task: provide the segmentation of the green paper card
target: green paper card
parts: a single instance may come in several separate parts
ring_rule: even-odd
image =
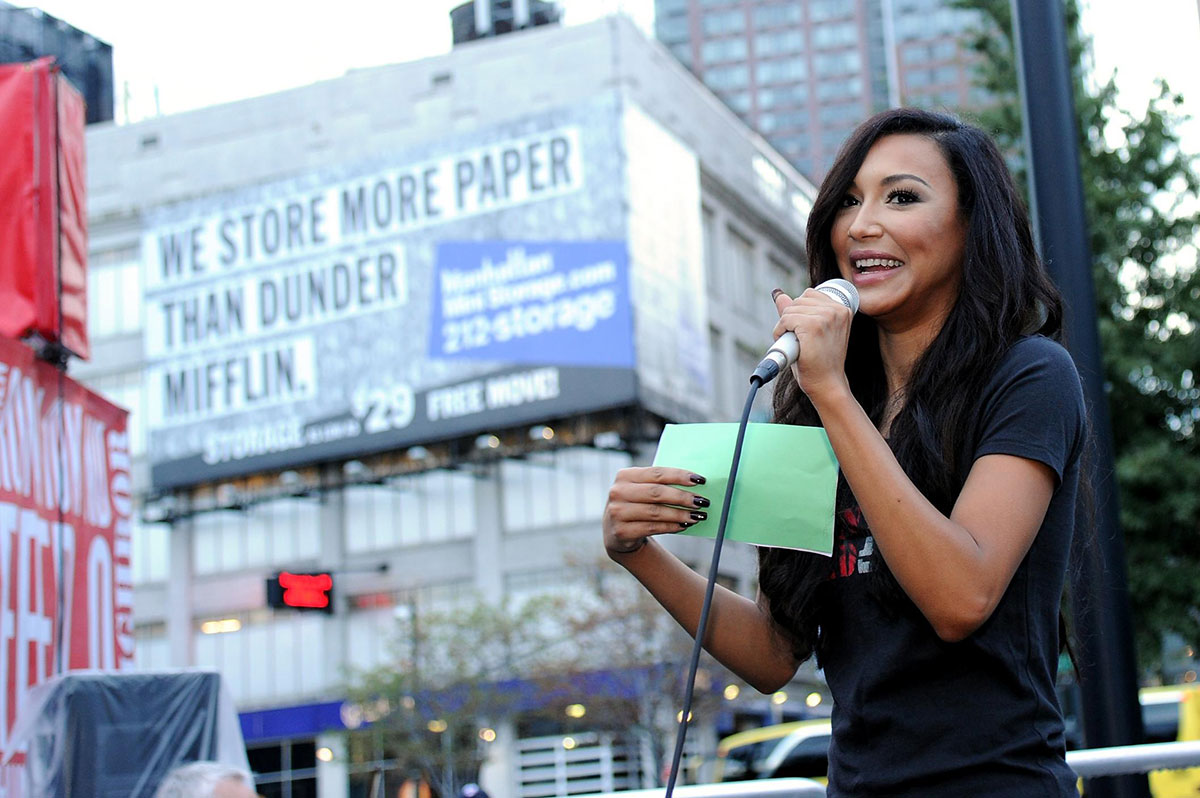
[[[788,548],[832,555],[833,523],[838,464],[825,432],[822,428],[766,423],[752,423],[747,426],[726,529],[726,539],[764,546]],[[683,468],[706,477],[706,484],[686,488],[711,500],[707,519],[679,533],[715,539],[723,506],[738,426],[735,422],[666,425],[659,442],[653,465]]]

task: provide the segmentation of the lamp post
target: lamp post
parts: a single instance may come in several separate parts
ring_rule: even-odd
[[[1136,665],[1128,599],[1124,545],[1119,525],[1109,413],[1104,385],[1078,149],[1078,135],[1061,0],[1012,0],[1013,19],[1035,235],[1051,274],[1064,296],[1073,301],[1065,316],[1066,340],[1081,376],[1094,434],[1093,463],[1080,479],[1089,479],[1094,500],[1094,547],[1076,546],[1079,565],[1071,584],[1079,633],[1084,736],[1088,748],[1142,743],[1143,729],[1137,697]],[[1149,798],[1146,776],[1130,775],[1102,779],[1088,784],[1088,798]],[[1030,76],[1036,76],[1036,90],[1030,90]]]

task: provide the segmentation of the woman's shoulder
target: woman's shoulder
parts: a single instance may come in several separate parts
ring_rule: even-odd
[[[1021,336],[1009,347],[1002,363],[1038,363],[1065,368],[1075,371],[1074,362],[1066,348],[1057,340],[1038,334]]]
[[[1015,376],[1036,373],[1068,381],[1079,382],[1079,375],[1071,355],[1060,342],[1045,336],[1035,334],[1020,337],[1007,349],[999,361],[995,377],[1000,380]]]
[[[1003,355],[991,380],[992,389],[1029,391],[1062,401],[1070,399],[1082,402],[1082,386],[1079,374],[1071,355],[1060,342],[1042,335],[1028,335],[1017,339]]]

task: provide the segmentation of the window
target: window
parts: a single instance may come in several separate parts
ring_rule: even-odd
[[[346,667],[367,670],[390,663],[409,655],[398,647],[411,645],[411,639],[406,635],[411,628],[409,621],[415,615],[419,619],[422,613],[445,612],[476,598],[470,582],[454,581],[422,586],[418,588],[353,596],[349,597],[350,610],[347,616],[347,638]]]
[[[856,44],[859,36],[858,26],[851,22],[814,26],[812,33],[812,42],[814,47],[821,48],[841,47]]]
[[[802,4],[797,2],[789,2],[784,4],[756,6],[753,11],[753,23],[756,28],[769,28],[789,24],[794,24],[802,21]]]
[[[863,91],[862,80],[858,77],[841,79],[830,79],[819,82],[816,88],[816,94],[819,100],[856,98],[862,95]]]
[[[277,614],[264,610],[239,615],[240,628],[235,631],[207,634],[200,630],[203,620],[199,618],[194,636],[197,667],[220,670],[231,691],[234,701],[240,704],[318,695],[335,684],[336,675],[327,675],[323,656],[325,624],[331,621],[323,614],[290,612]]]
[[[928,7],[930,8],[897,9],[895,15],[895,31],[898,40],[927,40],[938,37],[952,37],[970,29],[984,27],[983,18],[978,12],[971,10],[962,10],[943,7]]]
[[[754,40],[756,56],[761,57],[768,57],[778,55],[790,55],[796,53],[803,52],[805,48],[804,33],[799,30],[785,30],[758,34]]]
[[[802,80],[807,76],[807,66],[803,58],[797,57],[783,60],[760,62],[756,68],[756,83],[761,84],[790,82]]]
[[[749,81],[748,68],[744,65],[733,65],[729,66],[704,70],[703,82],[716,92],[729,89],[740,89],[746,87]]]
[[[940,61],[951,60],[957,57],[958,53],[958,47],[957,42],[953,39],[949,39],[934,44],[931,48],[931,59]]]
[[[140,266],[136,249],[126,248],[90,255],[88,276],[88,331],[91,338],[99,338],[120,334],[137,332],[142,328],[143,320]]]
[[[169,575],[171,526],[165,523],[142,523],[140,516],[140,507],[135,507],[131,520],[132,570],[132,580],[134,585],[166,581]]]
[[[504,578],[504,595],[510,606],[518,607],[531,599],[558,596],[568,598],[578,607],[588,606],[592,611],[608,613],[611,609],[611,602],[614,598],[621,597],[637,600],[630,588],[630,580],[623,579],[611,569],[598,569],[583,567],[562,569],[551,575],[543,570],[507,573]],[[545,629],[553,630],[561,628],[563,634],[570,635],[571,631],[560,619],[547,618]]]
[[[725,374],[725,355],[723,349],[723,334],[716,326],[709,325],[709,345],[712,374]],[[728,380],[714,380],[713,387],[713,411],[717,417],[738,412],[730,407]]]
[[[167,636],[165,624],[160,622],[135,626],[134,633],[134,652],[133,667],[137,670],[160,670],[170,666],[169,642]]]
[[[933,74],[931,70],[924,69],[918,70],[913,69],[907,72],[905,76],[905,84],[907,88],[922,88],[931,84],[933,79]]]
[[[760,89],[758,93],[758,104],[761,109],[799,105],[807,104],[808,98],[808,84],[804,82],[799,82],[791,85],[777,86]]]
[[[632,462],[628,453],[578,447],[531,453],[523,459],[502,460],[500,473],[505,530],[515,532],[562,524],[598,521],[602,515],[607,489],[617,471]]]
[[[782,153],[789,158],[797,157],[803,154],[810,148],[811,144],[809,136],[805,133],[799,133],[780,136],[771,139],[772,145]]]
[[[906,64],[921,63],[931,60],[932,56],[929,46],[913,44],[899,49],[899,54],[901,62]]]
[[[853,15],[854,4],[852,0],[812,0],[809,4],[811,21],[816,22]]]
[[[202,513],[194,517],[192,535],[193,562],[196,574],[203,575],[270,566],[286,566],[302,560],[316,561],[320,554],[319,513],[315,511],[316,499],[287,497],[250,505],[245,511],[227,510]]]
[[[958,67],[952,65],[937,68],[934,72],[934,82],[940,84],[957,83],[960,77],[961,73]]]
[[[255,778],[255,791],[266,798],[317,798],[316,761],[316,740],[306,739],[247,746],[246,752],[251,771]]]
[[[656,20],[656,34],[658,39],[665,43],[672,44],[680,42],[686,42],[689,38],[688,20],[686,16],[677,17],[661,17]]]
[[[111,374],[86,381],[87,386],[115,404],[129,411],[127,422],[127,431],[129,435],[130,453],[134,458],[145,454],[146,446],[145,393],[143,383],[143,374],[139,371],[130,371],[125,373]]]
[[[702,58],[705,64],[715,63],[723,61],[744,60],[748,53],[747,41],[743,38],[732,38],[707,41],[701,47]]]
[[[767,134],[777,130],[792,130],[806,127],[808,123],[808,112],[803,110],[798,110],[781,113],[765,113],[760,116],[759,128],[762,133]]]
[[[932,105],[935,107],[948,108],[954,108],[960,101],[959,93],[955,90],[952,89],[936,92],[932,96]]]
[[[345,667],[357,670],[370,670],[396,661],[399,655],[395,648],[407,642],[399,637],[402,627],[400,621],[407,609],[407,605],[398,602],[393,605],[382,596],[372,601],[378,601],[382,606],[350,611],[348,615],[346,636],[347,646]]]
[[[825,130],[821,132],[821,141],[822,149],[829,151],[836,151],[841,145],[847,136],[849,131],[846,127],[837,129]]]
[[[744,311],[754,311],[754,294],[755,280],[753,243],[731,226],[726,228],[726,259],[728,277],[727,282],[734,306]]]
[[[770,288],[778,287],[783,289],[791,295],[799,294],[800,283],[798,275],[799,269],[787,263],[772,254],[767,260],[768,281],[771,285]]]
[[[752,349],[742,342],[738,342],[736,349],[736,366],[738,373],[748,375],[752,374],[762,358],[761,346]],[[771,414],[771,404],[770,391],[760,391],[755,397],[751,409],[750,422],[766,422],[770,420]],[[800,293],[795,288],[791,288],[790,294]],[[765,343],[769,345],[769,340]]]
[[[924,38],[923,33],[923,27],[921,17],[917,15],[900,15],[898,14],[895,19],[894,26],[894,31],[897,41],[901,41]]]
[[[714,36],[729,33],[739,33],[745,30],[745,14],[740,8],[736,10],[708,13],[702,17],[701,25],[703,33],[708,36]]]
[[[373,551],[446,540],[469,538],[477,529],[475,506],[476,478],[467,472],[437,470],[422,473],[391,478],[381,485],[348,486],[345,490],[346,527],[346,547],[349,552]]]
[[[716,226],[714,211],[707,207],[702,207],[702,215],[703,255],[706,283],[706,287],[710,296],[715,296],[719,294],[721,287],[720,273],[716,265],[717,253]]]
[[[810,158],[795,158],[792,162],[794,167],[802,174],[808,176],[812,176],[814,173],[814,161]]]
[[[861,57],[857,50],[848,50],[839,52],[818,54],[814,57],[814,69],[817,75],[822,76],[838,74],[857,73],[861,71]]]
[[[846,126],[857,122],[863,115],[859,105],[855,104],[832,105],[823,107],[818,111],[818,117],[822,126]]]

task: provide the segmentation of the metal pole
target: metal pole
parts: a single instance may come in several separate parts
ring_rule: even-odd
[[[1024,113],[1025,142],[1030,178],[1032,213],[1042,254],[1067,303],[1065,324],[1066,340],[1080,373],[1090,413],[1094,443],[1090,475],[1094,504],[1093,529],[1076,528],[1078,566],[1072,576],[1072,593],[1079,647],[1084,735],[1087,747],[1108,747],[1142,743],[1143,729],[1138,699],[1135,654],[1128,599],[1124,545],[1119,523],[1110,422],[1105,392],[1078,149],[1078,137],[1061,0],[1012,0],[1017,66]],[[1088,798],[1149,798],[1145,776],[1127,775],[1090,782],[1087,787]]]

